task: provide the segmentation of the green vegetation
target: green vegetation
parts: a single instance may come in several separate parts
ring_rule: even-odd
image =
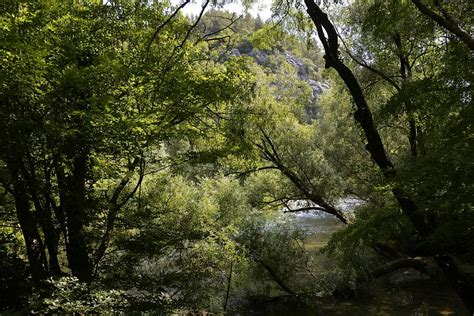
[[[434,284],[442,277],[470,312],[474,312],[474,222],[473,39],[473,4],[469,1],[376,0],[351,2],[273,1],[274,21],[265,22],[248,14],[240,17],[217,9],[225,3],[203,1],[203,11],[189,18],[180,12],[189,0],[173,6],[169,1],[110,1],[8,0],[1,4],[0,35],[0,312],[77,313],[150,312],[161,314],[228,313],[245,311],[272,301],[284,306],[303,305],[331,311],[330,304],[347,302],[354,294],[386,276],[413,269]]]

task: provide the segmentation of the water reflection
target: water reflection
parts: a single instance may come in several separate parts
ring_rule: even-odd
[[[399,271],[373,282],[365,288],[360,290],[356,296],[350,299],[337,299],[333,298],[306,303],[289,298],[271,299],[251,307],[243,313],[238,313],[234,315],[280,315],[284,316],[299,315],[408,315],[418,316],[439,315],[470,315],[460,299],[444,280],[434,280],[424,275],[413,275],[419,272],[407,270],[409,271]],[[306,248],[309,254],[316,255],[318,250],[325,245],[333,233],[345,226],[333,216],[320,211],[307,211],[309,212],[286,213],[279,216],[294,222],[296,226],[304,230],[308,237]],[[363,204],[360,200],[348,198],[338,202],[337,207],[345,212],[352,213],[357,206]],[[289,207],[307,207],[308,203],[304,201],[299,201]]]

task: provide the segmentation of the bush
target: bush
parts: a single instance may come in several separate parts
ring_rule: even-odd
[[[31,291],[31,286],[28,269],[26,262],[16,256],[16,255],[0,250],[0,311],[5,310],[18,310],[24,306]]]
[[[94,289],[85,283],[80,282],[76,277],[63,277],[58,279],[49,279],[47,282],[51,289],[46,293],[39,291],[35,292],[30,299],[29,312],[42,314],[61,313],[76,313],[80,314],[91,313],[110,313],[125,309],[129,304],[123,291]]]

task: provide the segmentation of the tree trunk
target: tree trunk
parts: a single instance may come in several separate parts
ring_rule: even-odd
[[[30,201],[28,196],[24,178],[18,165],[22,162],[17,161],[15,162],[10,162],[9,166],[13,187],[16,213],[23,235],[32,277],[35,282],[38,282],[46,278],[48,271],[47,261],[43,242],[38,230],[36,219],[30,209]]]
[[[270,265],[266,264],[263,260],[257,259],[256,261],[262,265],[270,275],[274,281],[278,284],[281,289],[291,295],[296,295],[297,293],[292,290],[278,275],[272,268]]]
[[[413,112],[413,107],[410,100],[405,100],[405,111],[408,117],[409,129],[409,133],[408,137],[410,146],[411,155],[415,158],[419,155],[417,145],[420,142],[417,140],[418,136],[417,132],[421,129],[417,125],[415,120],[415,116]],[[411,79],[412,75],[412,71],[408,56],[404,53],[401,36],[398,32],[393,35],[393,39],[395,44],[397,48],[397,54],[399,59],[400,65],[400,74],[403,81],[402,85],[406,82]]]
[[[85,208],[86,196],[85,183],[87,168],[87,154],[78,154],[73,158],[72,165],[72,170],[70,175],[62,179],[58,175],[58,184],[60,192],[61,207],[65,215],[67,235],[66,242],[66,249],[69,267],[73,275],[82,281],[90,281],[92,277],[92,265],[83,231],[84,227]]]
[[[49,264],[49,268],[51,275],[61,275],[62,272],[59,264],[58,255],[58,249],[59,235],[52,222],[52,217],[50,206],[45,205],[44,207],[35,201],[35,208],[39,219],[39,223],[43,232],[44,236],[45,243],[48,251]]]
[[[380,136],[374,124],[373,117],[359,83],[352,72],[342,61],[339,56],[338,45],[338,35],[333,25],[329,20],[328,16],[319,7],[313,0],[305,0],[307,10],[317,29],[318,35],[324,47],[325,52],[326,68],[334,68],[347,86],[356,106],[356,110],[354,114],[355,120],[359,123],[363,130],[367,141],[366,148],[373,160],[387,179],[393,179],[396,173],[396,169],[388,157]],[[431,229],[426,222],[423,215],[419,211],[415,203],[402,189],[395,187],[392,192],[398,203],[402,211],[410,220],[417,231],[421,234],[426,235]]]
[[[346,85],[352,96],[357,109],[354,114],[354,118],[361,126],[365,134],[367,142],[366,148],[374,161],[387,179],[393,179],[396,173],[396,169],[387,156],[379,134],[374,124],[372,116],[364,95],[358,82],[351,70],[343,63],[339,56],[338,45],[338,34],[332,23],[327,16],[313,0],[305,0],[308,14],[316,26],[318,36],[324,47],[326,64],[326,68],[334,68]],[[433,228],[427,222],[424,215],[417,207],[414,201],[400,188],[393,187],[392,192],[398,203],[402,211],[408,218],[418,233],[422,236],[428,236]],[[449,279],[455,284],[459,284],[464,276],[455,268],[444,260],[438,259],[436,260]],[[458,293],[472,313],[474,311],[472,300],[474,293],[474,286],[456,286]],[[439,254],[438,258],[446,258],[447,254]],[[415,2],[421,2],[413,0]]]
[[[49,266],[49,271],[51,275],[61,275],[61,271],[58,259],[58,250],[59,234],[54,226],[52,217],[51,206],[49,199],[49,189],[39,187],[36,175],[35,165],[31,159],[31,157],[28,157],[29,167],[28,184],[29,189],[34,204],[39,225],[40,225],[44,236],[44,241],[48,250]],[[50,176],[49,172],[45,172],[44,176],[48,187],[49,184]],[[43,199],[40,198],[40,191],[42,191]],[[28,170],[24,169],[25,176],[28,172]]]
[[[120,210],[134,195],[140,186],[144,177],[144,158],[137,156],[131,164],[130,164],[128,172],[115,189],[112,197],[110,201],[110,209],[106,219],[105,229],[94,256],[94,266],[97,267],[105,254],[110,240],[111,234],[114,228],[117,215]],[[120,201],[118,200],[126,187],[130,182],[138,165],[140,167],[139,178],[133,190]]]
[[[233,260],[232,262],[231,260],[229,273],[226,279],[227,279],[226,293],[223,308],[224,313],[227,309],[228,301],[230,294],[232,280],[233,266]]]

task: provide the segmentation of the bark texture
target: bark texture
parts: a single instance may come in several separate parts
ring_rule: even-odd
[[[9,161],[8,165],[10,173],[13,188],[16,212],[17,216],[24,239],[27,255],[32,277],[35,282],[38,282],[44,279],[48,274],[48,265],[43,241],[39,232],[35,215],[30,208],[30,203],[25,178],[21,171],[21,160],[17,160],[15,161]]]
[[[318,36],[323,45],[325,53],[326,68],[334,68],[344,82],[350,93],[356,106],[356,110],[354,114],[354,118],[363,129],[367,143],[366,148],[373,160],[387,179],[392,179],[396,173],[396,169],[388,157],[379,133],[373,120],[373,116],[368,105],[360,85],[353,73],[342,61],[339,55],[338,35],[334,26],[327,16],[313,0],[305,0],[307,11],[317,29]],[[399,188],[394,188],[392,192],[404,214],[408,217],[420,234],[427,234],[430,230],[424,218],[411,198]]]

